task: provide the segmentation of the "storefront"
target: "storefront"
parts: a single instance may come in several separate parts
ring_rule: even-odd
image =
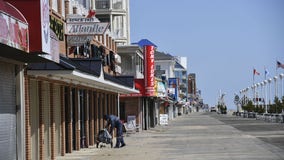
[[[0,24],[1,28],[0,37],[0,76],[1,80],[0,85],[1,90],[0,95],[0,117],[1,121],[0,130],[1,133],[0,138],[0,149],[1,159],[25,159],[25,149],[26,145],[25,136],[25,128],[27,124],[25,121],[25,109],[26,103],[25,98],[24,71],[27,63],[34,62],[45,62],[46,60],[36,55],[29,54],[29,28],[27,20],[19,10],[14,6],[4,1],[0,0]]]
[[[96,140],[99,130],[106,126],[102,115],[109,114],[118,114],[118,93],[128,93],[137,92],[133,87],[133,78],[120,76],[116,77],[109,76],[102,72],[102,62],[97,60],[80,59],[71,59],[64,57],[60,57],[60,63],[48,62],[50,63],[32,64],[28,65],[28,75],[30,103],[31,118],[31,155],[32,159],[54,159],[59,156],[63,156],[67,153],[71,153],[75,150],[79,150],[82,148],[87,148],[96,144]],[[84,64],[88,63],[94,61],[87,69]],[[101,71],[97,75],[93,70]],[[42,143],[47,141],[50,143]]]

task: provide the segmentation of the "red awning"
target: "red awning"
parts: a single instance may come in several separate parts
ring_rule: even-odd
[[[9,15],[25,23],[27,23],[27,21],[21,12],[15,7],[9,3],[2,0],[0,0],[0,11],[1,11],[8,14]]]

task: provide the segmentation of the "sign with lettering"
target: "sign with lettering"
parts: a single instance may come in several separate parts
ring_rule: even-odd
[[[160,114],[160,125],[168,125],[168,114]]]
[[[49,21],[50,23],[49,14],[49,1],[47,0],[41,0],[40,3],[41,21],[41,33],[42,51],[45,53],[50,54],[51,52],[51,43],[50,34],[50,30]]]
[[[91,41],[93,38],[93,36],[79,36],[81,35],[77,36],[71,35],[72,36],[67,36],[67,45],[70,46],[80,46],[84,44],[88,41]]]
[[[28,25],[0,11],[0,29],[1,27],[0,36],[0,43],[6,44],[7,45],[27,52],[29,51],[28,32]]]
[[[67,35],[100,35],[104,34],[109,25],[109,23],[103,22],[94,22],[94,19],[92,18],[68,18],[67,21],[65,33]]]
[[[155,88],[154,90],[155,84],[154,67],[154,46],[153,46],[148,45],[144,47],[145,63],[145,73],[144,77],[145,81],[145,96],[155,96]]]
[[[56,35],[57,36],[59,41],[63,41],[64,39],[64,23],[55,17],[51,15],[50,16],[50,27]]]

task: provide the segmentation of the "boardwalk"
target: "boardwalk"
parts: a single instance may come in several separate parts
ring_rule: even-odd
[[[215,113],[192,113],[192,114],[179,117],[174,120],[167,126],[159,126],[153,129],[125,137],[127,143],[126,147],[118,149],[112,149],[108,147],[97,149],[96,148],[83,150],[69,154],[64,158],[59,159],[83,159],[106,160],[110,159],[133,160],[190,160],[223,160],[284,160],[284,124],[274,124],[252,119],[246,119],[230,116],[218,115]]]

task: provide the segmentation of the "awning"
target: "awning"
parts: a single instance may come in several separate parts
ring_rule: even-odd
[[[23,22],[27,23],[26,19],[21,12],[12,5],[9,3],[2,0],[0,0],[0,11],[4,12],[17,19]]]
[[[41,63],[29,64],[28,69],[28,75],[39,76],[44,77],[55,80],[63,81],[67,83],[71,83],[76,85],[80,85],[103,90],[124,94],[135,93],[139,93],[139,91],[133,88],[133,83],[131,86],[129,82],[130,78],[128,77],[120,77],[118,78],[114,77],[110,78],[105,76],[101,66],[97,68],[96,62],[90,62],[95,60],[72,60],[68,58],[64,57],[60,57],[60,63],[48,62],[50,63]],[[94,66],[98,70],[100,74],[98,76],[94,71]]]
[[[1,49],[0,53],[0,57],[2,57],[15,60],[21,62],[26,63],[49,62],[49,60],[41,57],[36,54],[28,53],[24,51],[16,49],[16,48],[11,47],[4,44],[0,43],[0,49]]]

